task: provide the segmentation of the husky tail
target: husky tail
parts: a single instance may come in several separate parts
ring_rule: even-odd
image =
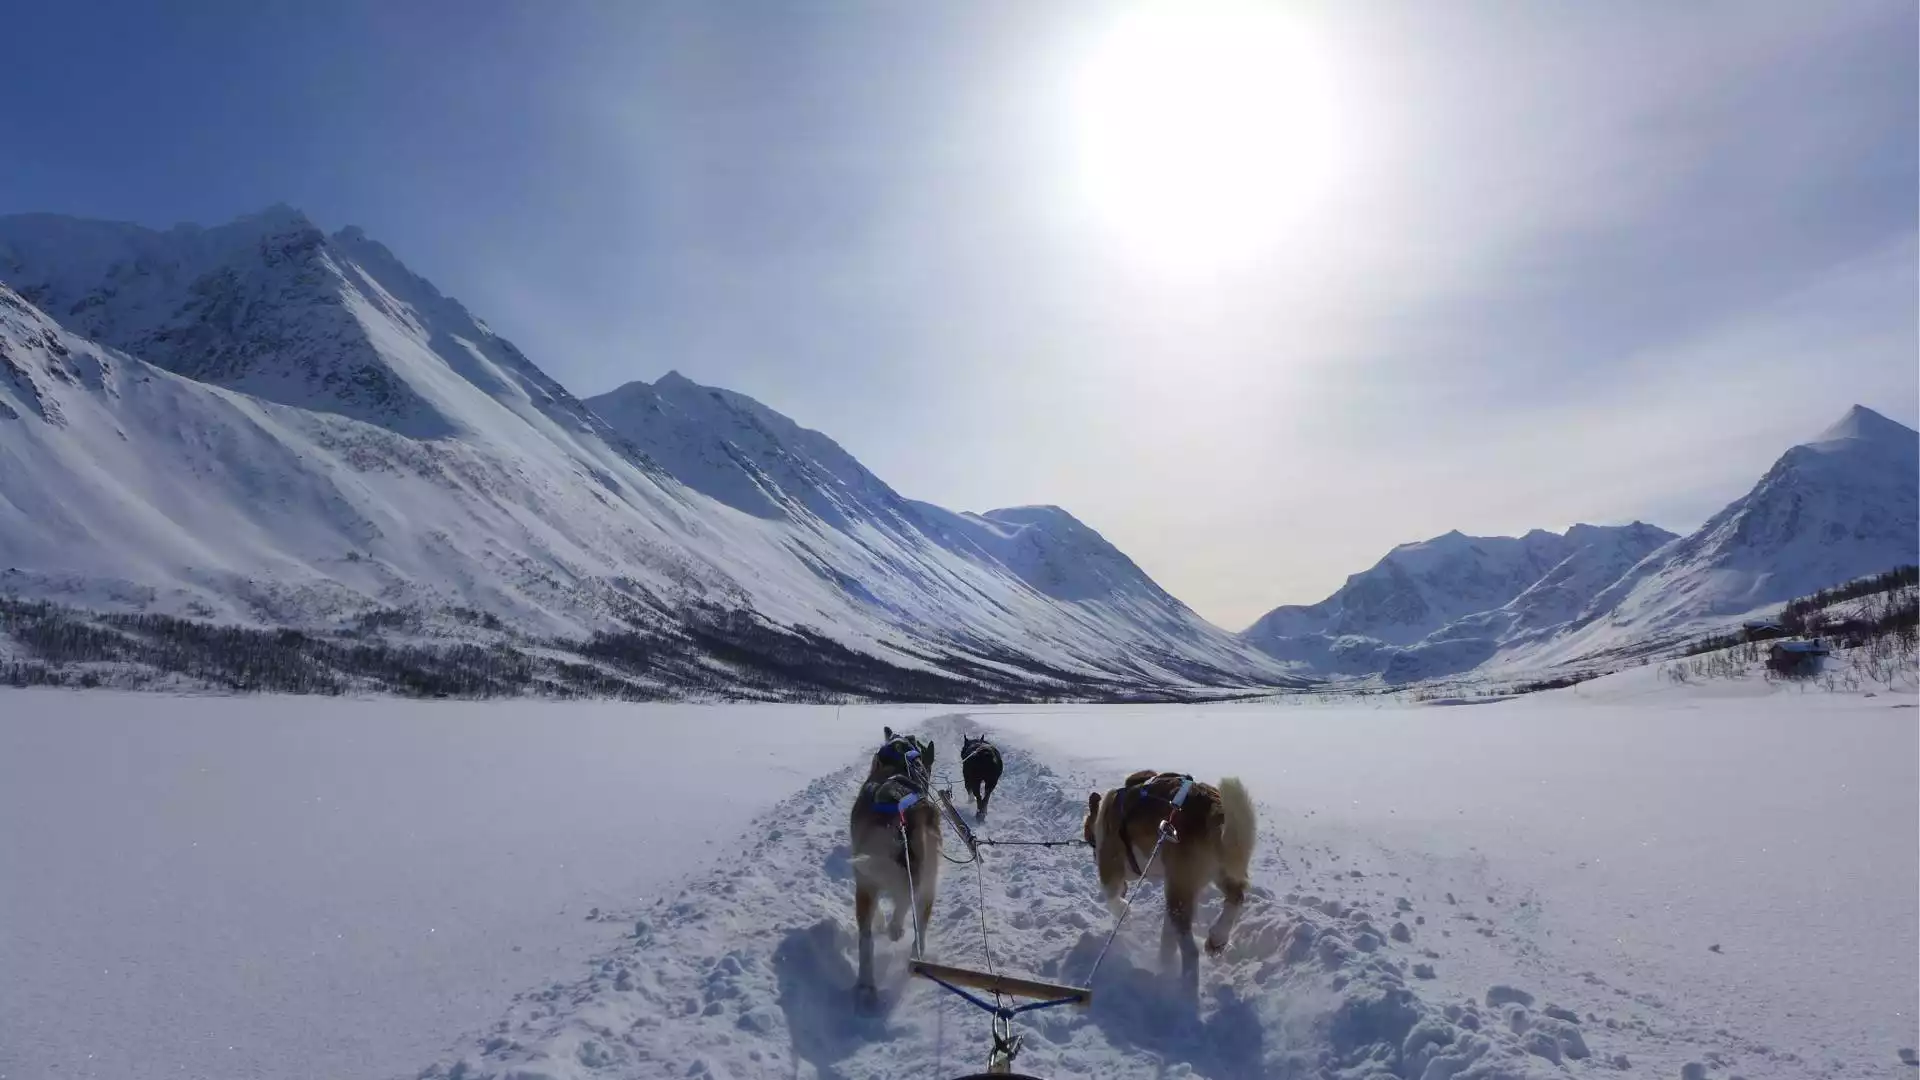
[[[1254,805],[1244,784],[1236,777],[1225,777],[1219,783],[1224,818],[1221,851],[1223,867],[1231,876],[1241,881],[1248,880],[1250,865],[1257,839],[1257,820]]]

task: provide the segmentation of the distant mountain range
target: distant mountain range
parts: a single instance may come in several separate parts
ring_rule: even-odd
[[[677,636],[718,681],[744,663],[799,669],[825,654],[866,656],[875,670],[1029,695],[1252,691],[1348,674],[1403,679],[1482,666],[1572,659],[1914,559],[1915,432],[1861,408],[1816,442],[1790,451],[1754,491],[1684,539],[1642,523],[1504,538],[1444,537],[1398,548],[1319,605],[1278,609],[1238,636],[1203,621],[1091,528],[1056,506],[959,513],[901,496],[832,441],[747,397],[671,374],[582,401],[357,228],[326,234],[295,210],[281,206],[221,227],[162,230],[45,215],[0,216],[0,593],[99,611],[143,611],[262,627],[397,626],[416,639],[511,637],[522,647],[634,631]]]
[[[1684,538],[1642,522],[1616,527],[1577,525],[1562,535],[1537,530],[1521,538],[1462,536],[1459,532],[1397,548],[1318,605],[1276,608],[1243,633],[1244,639],[1277,658],[1298,661],[1321,673],[1381,676],[1394,683],[1494,668],[1524,668],[1623,655],[1706,626],[1735,620],[1821,588],[1920,559],[1920,433],[1857,405],[1811,442],[1790,448],[1752,489]]]

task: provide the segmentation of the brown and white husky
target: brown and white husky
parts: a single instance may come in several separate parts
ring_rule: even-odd
[[[882,897],[891,903],[888,937],[896,942],[903,937],[909,908],[916,908],[912,956],[921,956],[937,887],[942,831],[938,807],[928,787],[935,751],[931,742],[884,729],[886,741],[872,757],[869,773],[850,811],[851,865],[855,882],[855,914],[858,927],[858,974],[855,988],[856,1004],[868,1009],[879,1001],[873,973],[873,922]]]
[[[1201,891],[1210,883],[1218,885],[1224,896],[1223,908],[1206,937],[1206,951],[1213,956],[1223,951],[1246,900],[1250,862],[1257,839],[1256,811],[1246,788],[1236,777],[1223,778],[1215,787],[1178,774],[1143,770],[1130,775],[1121,787],[1090,795],[1083,827],[1085,841],[1094,849],[1102,889],[1116,913],[1129,883],[1145,875],[1165,882],[1166,908],[1161,945],[1162,966],[1168,965],[1176,945],[1182,957],[1182,979],[1193,993],[1198,993],[1197,951],[1191,926]],[[1152,855],[1164,821],[1174,834]]]

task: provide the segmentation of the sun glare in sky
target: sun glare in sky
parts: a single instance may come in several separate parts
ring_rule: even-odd
[[[1139,258],[1168,270],[1218,271],[1271,250],[1310,214],[1338,176],[1345,140],[1327,58],[1285,9],[1269,3],[1151,3],[1132,9],[1093,37],[1072,74],[1067,94],[1076,197],[1097,228]]]

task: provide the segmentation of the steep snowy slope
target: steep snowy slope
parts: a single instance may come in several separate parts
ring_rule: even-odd
[[[1570,659],[1691,625],[1732,620],[1829,586],[1920,560],[1920,433],[1859,405],[1810,442],[1790,448],[1748,493],[1727,506],[1692,534],[1669,544],[1633,567],[1591,601],[1565,629],[1530,653],[1533,658]]]
[[[686,596],[734,597],[741,588],[712,565],[689,557],[669,526],[674,503],[633,469],[616,491],[638,512],[617,515],[605,489],[581,483],[583,464],[558,454],[510,456],[457,439],[423,443],[367,423],[273,404],[176,375],[66,333],[4,286],[0,287],[0,429],[0,588],[25,595],[298,625],[325,623],[382,606],[475,606],[541,633],[577,633],[610,620],[615,575],[626,576],[639,599],[674,588]]]
[[[970,559],[991,562],[1036,591],[1058,600],[1137,599],[1175,622],[1196,618],[1105,539],[1058,507],[1019,507],[966,515],[902,497],[829,438],[801,425],[742,394],[698,385],[675,372],[653,385],[635,382],[586,401],[628,445],[635,446],[683,483],[747,513],[846,532],[863,525],[915,547],[930,544]]]
[[[836,529],[858,521],[901,520],[903,501],[834,442],[741,394],[699,385],[672,371],[654,385],[636,381],[585,401],[588,407],[608,422],[613,431],[686,486],[744,512],[768,519],[798,519],[809,514]]]
[[[650,385],[638,381],[586,401],[624,443],[690,487],[741,511],[787,525],[795,553],[854,592],[905,619],[926,623],[925,611],[940,611],[954,641],[972,648],[986,645],[982,630],[1046,638],[1062,612],[1075,624],[1059,631],[1105,637],[1150,668],[1159,665],[1176,670],[1196,663],[1245,670],[1272,670],[1271,661],[1206,622],[1154,583],[1139,567],[1092,529],[1059,507],[1021,507],[968,515],[904,498],[828,438],[739,393],[698,385],[675,372]]]
[[[476,609],[538,634],[572,634],[687,618],[691,606],[810,632],[903,666],[1148,683],[1286,681],[1283,667],[1192,615],[1092,531],[1059,510],[998,511],[975,518],[904,500],[828,440],[745,398],[670,377],[643,395],[633,386],[599,400],[620,423],[616,431],[490,330],[354,228],[327,237],[294,211],[279,209],[217,229],[152,230],[39,216],[0,219],[0,280],[10,285],[0,335],[10,358],[0,390],[0,589],[85,604],[128,605],[278,624],[322,625],[375,608]],[[28,299],[27,293],[89,331],[64,327]]]

